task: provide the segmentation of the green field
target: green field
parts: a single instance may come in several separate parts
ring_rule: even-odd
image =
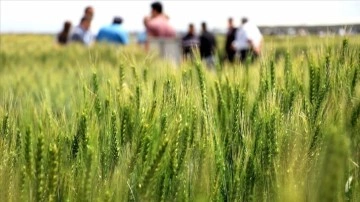
[[[88,48],[75,44],[65,47],[59,47],[52,36],[20,35],[0,35],[0,201],[212,201],[360,201],[360,36],[338,37],[266,38],[263,56],[253,64],[233,65],[217,63],[216,72],[207,70],[199,60],[182,64],[176,68],[171,62],[158,59],[154,53],[146,54],[136,45],[120,48],[101,44]]]

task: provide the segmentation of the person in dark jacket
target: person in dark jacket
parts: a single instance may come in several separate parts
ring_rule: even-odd
[[[187,34],[182,38],[182,42],[183,58],[185,59],[189,59],[193,58],[194,54],[194,49],[198,48],[199,42],[198,38],[195,33],[195,28],[193,24],[189,24],[189,29]]]
[[[57,39],[58,43],[62,45],[64,45],[68,43],[70,31],[72,25],[71,22],[67,21],[64,23],[64,27],[62,31],[58,34]]]
[[[213,68],[215,64],[215,58],[216,40],[214,36],[214,35],[207,30],[207,26],[205,22],[204,21],[201,25],[202,29],[202,32],[199,38],[200,40],[200,55],[203,60],[205,60],[206,64],[207,64],[208,68]]]
[[[225,50],[226,56],[225,54],[225,59],[229,61],[231,63],[235,62],[234,61],[235,56],[236,52],[232,46],[232,44],[235,39],[236,31],[238,30],[234,27],[233,22],[233,20],[234,19],[230,18],[228,20],[228,29],[226,37]]]

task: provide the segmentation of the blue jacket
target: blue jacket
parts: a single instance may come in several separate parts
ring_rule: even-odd
[[[129,39],[128,34],[123,28],[121,25],[117,24],[113,24],[101,28],[98,34],[96,39],[99,41],[104,41],[112,43],[123,44],[125,44],[124,45],[129,43]]]

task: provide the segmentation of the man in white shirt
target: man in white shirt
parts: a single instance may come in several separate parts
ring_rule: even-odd
[[[242,24],[239,28],[236,33],[234,42],[232,44],[233,48],[237,51],[240,57],[240,62],[244,62],[249,56],[251,60],[253,60],[260,55],[263,37],[259,29],[256,25],[250,22],[249,23],[247,18],[242,18]]]

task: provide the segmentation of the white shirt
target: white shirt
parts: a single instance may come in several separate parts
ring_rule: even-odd
[[[76,26],[72,32],[71,37],[71,41],[75,41],[80,42],[88,46],[93,42],[94,38],[94,37],[90,31],[91,30],[85,30],[79,25],[80,26]]]
[[[247,22],[238,29],[235,35],[235,39],[233,43],[232,43],[235,48],[237,51],[242,50],[250,49],[250,45],[248,42],[250,39],[255,47],[259,47],[263,37],[260,31],[257,26],[249,22]]]

